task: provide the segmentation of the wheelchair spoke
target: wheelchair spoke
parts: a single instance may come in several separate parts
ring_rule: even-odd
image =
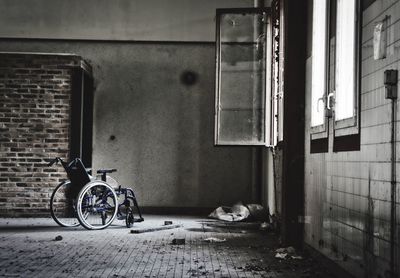
[[[92,229],[102,229],[106,227],[111,224],[115,217],[117,212],[117,198],[115,192],[107,183],[95,181],[88,184],[84,187],[79,195],[78,200],[78,217],[80,222],[85,228]]]
[[[80,225],[77,219],[76,210],[76,200],[70,196],[72,191],[72,185],[69,181],[65,181],[57,186],[53,192],[50,201],[50,209],[51,215],[55,222],[61,226],[68,227],[74,227]]]

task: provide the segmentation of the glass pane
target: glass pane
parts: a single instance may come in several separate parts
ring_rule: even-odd
[[[258,36],[264,33],[264,14],[249,14],[244,13],[242,14],[225,14],[221,15],[220,26],[220,40],[222,43],[227,42],[256,42]]]
[[[319,1],[314,1],[313,10],[313,30],[312,53],[312,89],[311,110],[311,127],[322,125],[324,124],[324,99],[326,84],[326,57],[327,53],[326,49],[327,31],[327,0],[321,0]]]
[[[265,81],[265,66],[264,59],[258,60],[258,56],[263,56],[263,47],[261,47],[261,51],[255,49],[253,45],[247,46],[223,45],[221,48],[221,52],[222,60],[227,61],[221,63],[221,70],[220,79],[221,77],[220,97],[221,109],[230,109],[234,108],[249,109],[255,108],[259,109],[263,109],[264,103],[264,99],[263,94],[257,93],[263,90],[263,88]]]
[[[338,0],[337,11],[337,29],[336,46],[337,44],[336,53],[336,85],[335,108],[335,119],[340,120],[353,117],[355,109],[355,83],[356,61],[355,57],[356,27],[356,0]]]
[[[265,141],[265,101],[266,81],[265,77],[266,65],[266,53],[265,36],[266,28],[265,15],[257,13],[258,14],[243,13],[245,14],[225,14],[221,15],[220,23],[219,58],[218,72],[217,105],[218,109],[217,118],[217,144],[263,144]]]
[[[264,125],[264,119],[263,121],[264,114],[264,110],[249,110],[233,109],[231,110],[222,110],[220,113],[221,126],[220,128],[221,142],[235,142],[238,144],[245,144],[252,143],[263,142],[263,133],[260,133],[260,130],[262,130]]]

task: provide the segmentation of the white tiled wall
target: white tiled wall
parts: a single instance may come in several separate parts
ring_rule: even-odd
[[[310,93],[311,57],[307,63],[306,105],[305,172],[305,216],[311,216],[311,223],[305,225],[305,241],[355,275],[361,277],[384,277],[390,269],[390,245],[391,187],[391,166],[390,162],[391,148],[390,140],[391,132],[391,101],[385,99],[385,91],[383,81],[383,74],[386,69],[400,69],[400,0],[377,0],[363,12],[362,42],[361,85],[361,151],[333,153],[332,148],[332,126],[329,133],[329,153],[310,154]],[[373,32],[376,22],[383,20],[388,15],[388,57],[377,61],[373,59]],[[397,112],[397,161],[400,161],[400,108]],[[399,238],[400,210],[400,185],[397,183],[397,238]],[[400,162],[397,167],[397,181],[400,181]],[[400,268],[400,260],[397,256],[397,267]],[[397,239],[397,250],[399,254],[399,244]]]

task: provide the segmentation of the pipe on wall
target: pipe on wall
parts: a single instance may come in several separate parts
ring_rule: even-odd
[[[396,123],[397,105],[397,99],[392,99],[392,108],[391,131],[391,215],[390,230],[391,228],[390,239],[391,244],[390,247],[390,269],[393,277],[396,277],[397,269],[397,257],[396,234],[397,225],[396,224],[396,189],[397,185],[396,174],[396,128],[397,121]]]

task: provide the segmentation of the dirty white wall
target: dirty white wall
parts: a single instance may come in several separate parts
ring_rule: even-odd
[[[253,0],[209,0],[205,1],[189,0],[120,0],[113,1],[105,0],[87,0],[83,1],[77,0],[0,0],[0,37],[25,38],[71,39],[157,41],[215,41],[215,9],[230,7],[253,7]]]
[[[386,69],[400,69],[400,0],[377,0],[363,12],[362,18],[361,75],[361,151],[342,152],[332,153],[332,142],[333,131],[331,126],[329,132],[329,152],[310,154],[310,105],[311,56],[307,62],[306,121],[305,148],[306,152],[305,163],[305,213],[306,217],[305,232],[305,241],[358,277],[384,277],[390,270],[390,255],[391,245],[399,255],[400,194],[399,185],[397,183],[397,225],[396,232],[397,243],[390,242],[391,190],[390,138],[391,134],[391,101],[386,99],[383,81],[383,74]],[[385,16],[390,16],[388,31],[388,57],[382,60],[373,60],[373,29],[376,22],[383,20]],[[396,136],[397,148],[397,160],[400,156],[399,147],[399,132]],[[400,172],[397,170],[397,182],[400,178]],[[398,120],[400,116],[399,109],[395,118]],[[395,262],[399,268],[398,256]],[[397,121],[397,131],[399,126]]]
[[[246,202],[252,201],[254,176],[259,174],[254,167],[254,151],[247,147],[213,147],[215,58],[214,41],[214,16],[216,7],[251,7],[254,1],[198,1],[192,0],[152,1],[60,1],[39,0],[29,1],[10,1],[0,0],[0,51],[30,52],[74,53],[83,57],[92,65],[95,83],[94,141],[93,158],[94,167],[113,167],[119,170],[116,174],[122,184],[134,186],[141,204],[150,207],[187,207],[191,208],[214,207],[222,204],[229,205],[239,200]],[[197,75],[197,81],[192,87],[181,83],[181,74],[188,69]]]

